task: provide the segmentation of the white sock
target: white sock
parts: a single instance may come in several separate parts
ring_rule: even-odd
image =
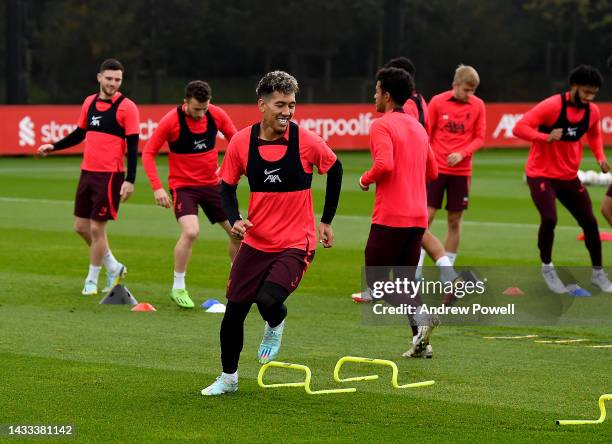
[[[417,339],[418,335],[414,335],[412,339],[412,341],[413,345],[417,343]]]
[[[445,253],[449,260],[452,266],[453,265],[455,264],[456,258],[458,254],[457,253],[449,252],[445,252]]]
[[[451,261],[448,256],[442,256],[436,261],[436,265],[439,267],[452,267],[453,265]]]
[[[236,370],[236,372],[229,374],[231,373],[226,373],[222,372],[222,377],[227,381],[234,382],[232,383],[237,383],[238,381],[238,373]]]
[[[116,259],[112,253],[110,249],[106,252],[106,253],[103,258],[103,263],[107,271],[115,271],[120,265],[120,264]]]
[[[89,281],[93,282],[97,284],[99,275],[101,268],[101,266],[95,266],[90,264],[89,267],[89,271],[86,280]]]
[[[554,266],[552,262],[548,263],[550,264],[542,263],[542,267],[554,268]]]
[[[174,271],[174,276],[173,289],[185,289],[185,278],[186,272],[179,273],[179,272]]]
[[[603,269],[604,268],[598,267],[593,267],[592,270],[592,274],[593,276],[600,275],[604,275],[605,273]]]
[[[451,282],[455,280],[458,276],[458,275],[451,263],[450,259],[446,256],[441,256],[436,262],[437,267],[439,268],[440,274],[440,278],[442,282]]]

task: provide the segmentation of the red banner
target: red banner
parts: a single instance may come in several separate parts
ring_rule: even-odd
[[[75,129],[80,110],[80,105],[65,105],[51,106],[41,105],[21,106],[0,106],[0,155],[32,155],[40,144],[58,141]],[[369,149],[369,130],[372,120],[378,117],[372,104],[348,104],[346,105],[298,105],[295,119],[300,125],[321,135],[334,150],[354,150]],[[512,137],[512,130],[514,124],[534,103],[492,103],[486,105],[487,115],[487,135],[484,147],[523,147],[528,145],[525,141]],[[141,148],[151,136],[161,118],[171,109],[173,105],[140,105],[141,125]],[[221,105],[228,113],[233,120],[237,128],[243,128],[259,120],[260,115],[256,105]],[[604,144],[612,146],[612,103],[599,103]],[[62,152],[68,154],[82,151],[82,145]],[[226,141],[220,136],[218,146],[223,150],[226,145]]]

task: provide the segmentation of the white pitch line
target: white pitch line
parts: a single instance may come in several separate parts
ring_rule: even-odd
[[[528,339],[538,337],[538,335],[526,335],[524,336],[490,336],[482,337],[485,339]]]
[[[557,344],[574,343],[587,341],[587,339],[568,339],[564,340],[538,340],[532,341],[536,343],[549,344]]]

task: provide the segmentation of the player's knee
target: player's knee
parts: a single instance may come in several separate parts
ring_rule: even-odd
[[[191,242],[196,241],[199,235],[199,228],[197,227],[191,227],[189,228],[184,228],[182,232],[182,236],[187,240]]]
[[[75,222],[73,228],[76,233],[82,236],[85,236],[90,234],[90,228],[89,224],[87,224],[79,222]]]
[[[458,231],[460,230],[460,226],[461,218],[459,217],[455,218],[452,218],[448,220],[448,227],[450,231]]]
[[[264,282],[256,297],[256,303],[260,309],[269,310],[282,306],[288,295],[288,291],[281,286],[277,284],[269,282]]]
[[[105,225],[94,223],[92,223],[90,227],[90,233],[93,239],[97,239],[101,238],[105,236]]]
[[[551,229],[551,230],[555,228],[557,223],[557,218],[555,217],[549,216],[547,217],[542,217],[541,220],[541,226],[546,229]]]

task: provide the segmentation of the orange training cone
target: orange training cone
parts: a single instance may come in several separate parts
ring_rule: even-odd
[[[612,241],[612,232],[607,232],[601,231],[600,234],[600,240],[603,241]],[[584,233],[582,233],[578,235],[576,239],[579,241],[583,241],[585,240]]]
[[[516,287],[508,287],[503,293],[504,295],[513,296],[517,296],[524,295],[524,293],[520,288]]]
[[[139,312],[143,312],[156,311],[156,308],[152,305],[148,303],[144,302],[146,303],[140,303],[135,306],[130,310],[132,311]]]

